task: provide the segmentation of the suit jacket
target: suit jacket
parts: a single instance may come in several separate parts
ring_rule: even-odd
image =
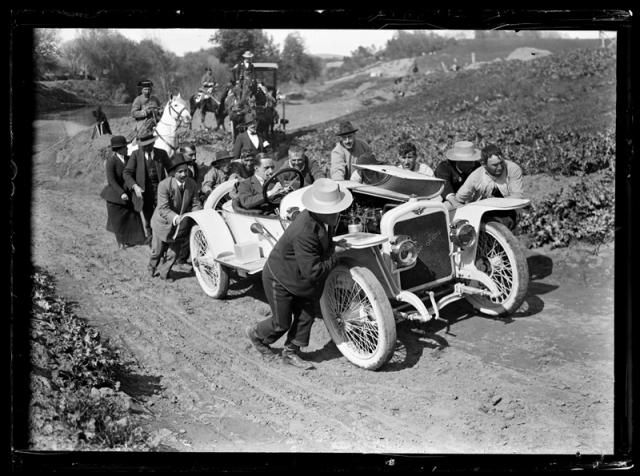
[[[372,152],[368,144],[357,138],[355,138],[355,142],[351,151],[342,146],[342,145],[339,141],[331,152],[330,171],[330,178],[334,180],[350,180],[353,174],[357,169],[351,166],[356,163],[359,157]],[[356,179],[360,177],[356,175]]]
[[[434,173],[435,177],[445,180],[443,189],[441,193],[442,198],[446,200],[447,196],[451,194],[455,194],[459,189],[471,172],[480,166],[479,162],[475,162],[475,168],[464,173],[460,172],[456,167],[454,163],[447,159],[438,164]]]
[[[265,138],[258,134],[258,147],[256,148],[249,137],[248,133],[246,131],[238,135],[234,143],[233,154],[235,159],[239,159],[243,150],[250,151],[255,153],[264,152],[269,145]]]
[[[239,181],[237,185],[237,191],[233,199],[235,206],[247,210],[259,210],[265,213],[273,212],[273,206],[269,205],[264,199],[263,192],[263,186],[259,180],[255,175],[253,175],[246,179]]]
[[[124,182],[127,189],[132,191],[134,183],[138,185],[144,190],[146,190],[146,175],[145,171],[146,163],[144,152],[141,147],[133,152],[126,165],[123,172]],[[156,171],[160,182],[168,175],[166,171],[172,165],[167,153],[163,149],[153,148],[153,162],[156,167]]]
[[[319,178],[326,178],[326,172],[315,160],[311,159],[304,155],[303,157],[304,161],[304,165],[301,171],[304,178],[304,186],[309,185]],[[275,169],[278,170],[291,167],[287,156],[277,161]],[[280,176],[287,181],[295,179],[298,175],[293,172],[284,174]]]
[[[292,294],[299,297],[308,298],[316,298],[321,295],[326,278],[331,270],[337,263],[338,258],[333,254],[332,234],[326,228],[310,211],[304,209],[287,228],[276,244],[269,256],[266,264],[274,278]]]
[[[125,155],[125,164],[122,163],[114,152],[105,162],[105,169],[107,181],[107,185],[102,189],[100,196],[108,202],[125,205],[131,202],[122,200],[121,195],[125,192],[124,188],[125,188],[123,172],[128,159]]]
[[[178,182],[174,177],[168,177],[161,181],[158,187],[157,205],[151,219],[151,227],[154,235],[157,235],[163,241],[167,241],[174,231],[175,233],[175,228],[172,223],[175,216],[179,215],[202,208],[198,196],[198,187],[194,180],[189,177],[185,177],[184,191],[180,190]]]

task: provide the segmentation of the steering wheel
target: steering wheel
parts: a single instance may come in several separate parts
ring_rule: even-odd
[[[297,174],[297,179],[299,179],[301,185],[297,188],[302,188],[304,185],[304,177],[301,171],[295,168],[288,167],[279,170],[270,177],[263,185],[263,197],[266,203],[275,206],[281,201],[281,197],[275,198],[275,199],[268,196],[267,194],[271,185],[277,180],[285,187],[290,186],[296,179],[296,178],[292,179],[288,183],[284,184],[282,180],[279,180],[279,176],[284,174],[293,172]]]

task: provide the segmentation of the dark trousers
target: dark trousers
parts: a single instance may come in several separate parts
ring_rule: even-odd
[[[272,316],[258,323],[256,331],[257,336],[267,345],[272,344],[287,332],[285,344],[293,344],[300,347],[308,346],[312,324],[315,317],[320,315],[319,304],[317,300],[313,300],[293,295],[276,280],[269,270],[266,265],[261,276],[265,293],[270,306]]]
[[[175,240],[170,238],[168,241],[163,241],[158,237],[157,233],[153,233],[152,237],[151,256],[149,262],[149,267],[157,268],[160,260],[167,250],[172,252],[167,258],[166,264],[160,272],[161,275],[167,276],[173,266],[177,262],[185,262],[189,255],[190,249],[189,239],[191,226],[185,225],[182,226],[178,235]]]
[[[148,236],[151,236],[152,232],[151,227],[151,219],[155,209],[157,201],[157,192],[158,184],[151,183],[147,183],[148,190],[145,190],[143,194],[143,208],[142,212],[145,220],[145,225],[146,231]]]

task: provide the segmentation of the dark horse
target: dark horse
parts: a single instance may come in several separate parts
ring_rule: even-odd
[[[255,113],[257,121],[257,132],[266,137],[272,137],[274,129],[274,125],[278,120],[278,114],[275,106],[276,102],[273,96],[274,92],[259,87],[256,89],[255,100]]]
[[[191,96],[189,101],[192,118],[195,117],[195,112],[200,110],[201,118],[201,125],[204,126],[207,112],[213,113],[216,119],[216,124],[215,131],[222,127],[223,131],[226,131],[224,121],[228,113],[225,107],[225,101],[229,92],[229,88],[225,88],[219,96],[205,93],[201,91]]]

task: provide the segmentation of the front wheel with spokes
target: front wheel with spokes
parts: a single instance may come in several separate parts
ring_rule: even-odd
[[[476,254],[476,267],[488,275],[498,288],[499,294],[493,297],[471,295],[466,298],[476,309],[487,315],[500,316],[510,314],[516,311],[523,302],[527,292],[529,280],[529,274],[527,262],[521,246],[518,240],[506,226],[501,223],[490,221],[481,225]],[[480,287],[479,283],[474,283]]]
[[[370,370],[377,369],[389,360],[393,354],[396,342],[396,327],[391,306],[383,288],[373,273],[367,268],[356,266],[338,265],[330,273],[326,281],[320,303],[324,322],[332,339],[342,354],[354,365]]]

